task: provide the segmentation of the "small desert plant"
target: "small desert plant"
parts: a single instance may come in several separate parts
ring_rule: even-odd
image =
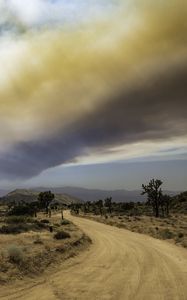
[[[35,229],[37,230],[44,229],[48,229],[48,227],[49,227],[47,223],[44,223],[37,220],[35,220],[35,224],[33,224],[33,227],[35,225]]]
[[[68,225],[72,222],[68,221],[70,220],[64,219],[61,221],[61,225]]]
[[[60,252],[61,253],[65,252],[66,248],[65,249],[64,245],[60,245],[56,248],[56,252]]]
[[[36,244],[43,244],[43,242],[40,236],[38,235],[37,234],[36,238],[33,243]]]
[[[38,222],[40,221],[35,221],[35,222],[31,224],[27,223],[10,224],[2,226],[0,229],[0,234],[19,234],[25,232],[31,231],[31,230],[35,231],[39,231],[43,229],[48,229],[48,226],[46,224],[42,223]]]
[[[183,238],[184,236],[185,235],[181,232],[179,232],[178,235],[179,238]]]
[[[0,228],[0,233],[3,234],[18,234],[20,233],[29,231],[30,227],[29,225],[25,224],[10,224],[6,226],[7,225],[5,225]]]
[[[30,217],[24,216],[11,216],[7,218],[6,217],[5,222],[9,224],[13,224],[28,223],[32,223],[36,220],[34,220]]]
[[[64,231],[58,231],[54,236],[55,239],[60,240],[58,239],[63,239],[70,238],[70,234]]]
[[[51,222],[47,219],[43,219],[41,220],[40,221],[40,222],[45,224],[49,224]]]
[[[10,245],[7,250],[8,254],[8,257],[11,263],[12,262],[18,264],[22,262],[24,259],[24,254],[22,250],[19,246],[14,245]]]
[[[163,239],[171,239],[175,237],[175,234],[172,232],[167,228],[163,230],[160,232],[160,234]]]

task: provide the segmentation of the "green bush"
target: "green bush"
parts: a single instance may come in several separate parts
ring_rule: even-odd
[[[24,260],[24,254],[21,248],[15,245],[10,245],[7,250],[8,254],[8,257],[11,263],[12,262],[18,264]]]
[[[55,239],[60,240],[58,239],[63,239],[70,238],[70,234],[64,231],[61,231],[57,232],[54,236]]]

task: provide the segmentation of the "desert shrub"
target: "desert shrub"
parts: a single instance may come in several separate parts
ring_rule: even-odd
[[[36,244],[43,244],[43,242],[40,236],[38,235],[37,234],[36,238],[33,243]]]
[[[175,234],[172,232],[167,228],[163,230],[160,232],[160,234],[163,239],[171,239],[175,237]]]
[[[179,231],[178,236],[180,238],[184,237],[184,235],[181,231],[180,233]]]
[[[64,253],[66,249],[64,246],[65,245],[58,245],[60,246],[56,247],[56,252]]]
[[[70,220],[64,219],[61,221],[61,225],[68,225],[72,222],[68,221]]]
[[[48,224],[44,223],[42,223],[36,220],[34,224],[31,225],[31,230],[37,230],[35,231],[40,230],[44,229],[44,230],[49,228]]]
[[[24,254],[22,250],[19,246],[14,245],[10,245],[7,250],[9,260],[11,261],[9,262],[17,263],[17,264],[23,261],[24,259]]]
[[[55,239],[60,240],[58,239],[63,239],[70,238],[70,234],[64,231],[58,231],[54,236]]]
[[[25,223],[11,224],[5,225],[0,228],[0,234],[19,234],[25,232],[32,231],[30,230],[37,231],[38,231],[42,229],[48,229],[48,226],[45,224],[38,222],[40,221],[35,221],[35,222],[31,224]]]
[[[53,223],[53,228],[57,228],[61,227],[61,224],[59,223]]]
[[[30,217],[24,216],[11,216],[7,218],[6,217],[5,222],[9,224],[13,224],[16,223],[14,224],[25,223],[32,223],[36,220],[34,220]]]
[[[21,204],[17,205],[11,208],[10,212],[9,210],[9,215],[20,216],[26,215],[29,216],[33,216],[35,213],[35,208],[28,204],[26,205],[27,204],[19,205]]]
[[[35,223],[33,225],[33,230],[48,229],[49,227],[49,225],[45,223],[41,222],[37,220],[35,220]]]
[[[47,219],[44,219],[40,220],[40,223],[49,224],[51,222]]]
[[[3,234],[18,234],[20,233],[29,231],[30,227],[29,225],[25,224],[11,224],[9,225],[5,226],[7,225],[5,225],[0,228],[0,233]]]

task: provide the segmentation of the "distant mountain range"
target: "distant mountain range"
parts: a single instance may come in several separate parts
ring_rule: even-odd
[[[9,193],[6,197],[2,198],[9,200],[12,198],[21,199],[27,199],[32,201],[32,198],[36,199],[39,192],[50,190],[54,193],[57,200],[61,199],[67,203],[74,203],[82,201],[80,200],[87,201],[96,201],[100,199],[104,199],[107,197],[112,197],[113,201],[118,202],[127,202],[131,201],[136,202],[140,202],[145,201],[146,197],[141,195],[141,190],[136,190],[130,191],[121,189],[117,190],[106,190],[94,189],[90,189],[75,187],[59,187],[55,188],[43,187],[39,187],[31,189],[23,189],[19,190],[19,189]],[[173,196],[179,193],[179,192],[165,191],[163,192]],[[4,191],[0,191],[0,194],[5,195],[6,191],[2,190]]]
[[[52,188],[52,191],[58,193],[66,193],[73,196],[83,200],[84,201],[95,201],[100,199],[104,199],[107,197],[112,197],[113,201],[118,202],[127,202],[132,201],[134,202],[143,201],[147,198],[146,197],[141,195],[142,190],[135,190],[131,191],[122,189],[114,190],[89,189],[76,187],[61,187],[59,188]],[[164,191],[164,193],[169,194],[170,196],[174,196],[180,192],[168,191]]]

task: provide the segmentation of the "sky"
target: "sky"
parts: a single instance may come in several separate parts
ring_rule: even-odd
[[[31,0],[0,0],[0,188],[28,186],[61,186],[65,185],[111,189],[121,188],[138,189],[143,182],[155,177],[163,179],[167,190],[187,190],[187,27],[187,2],[183,0],[148,1],[142,0]]]

